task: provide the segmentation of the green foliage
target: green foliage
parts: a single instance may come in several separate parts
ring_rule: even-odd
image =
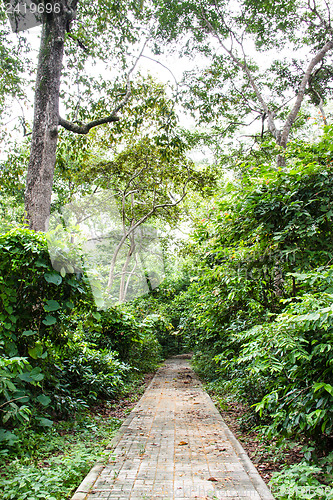
[[[328,500],[333,498],[333,489],[330,483],[332,484],[332,466],[333,456],[332,453],[320,460],[317,464],[313,465],[305,461],[286,467],[280,473],[274,473],[270,482],[274,496],[277,500]]]
[[[187,249],[194,255],[196,270],[186,290],[171,299],[170,310],[181,303],[183,307],[183,333],[187,346],[194,349],[193,366],[208,380],[221,379],[228,389],[253,407],[253,420],[262,424],[270,436],[305,435],[316,440],[317,444],[326,447],[333,430],[332,395],[332,302],[333,296],[331,267],[333,226],[332,211],[332,127],[326,127],[322,138],[315,144],[296,143],[290,146],[288,154],[293,166],[284,171],[244,164],[241,168],[241,176],[225,187],[224,197],[215,203],[205,219],[198,220],[192,242]]]
[[[63,500],[68,499],[96,461],[103,461],[108,458],[104,451],[114,432],[121,423],[116,419],[103,419],[98,416],[92,417],[87,414],[73,422],[61,422],[56,424],[54,428],[39,433],[29,428],[20,431],[20,439],[24,445],[16,451],[16,455],[11,463],[3,466],[0,481],[0,488],[3,500],[24,500],[48,499]]]
[[[30,466],[18,465],[11,470],[16,472],[14,477],[0,481],[0,487],[3,492],[3,500],[34,500],[38,499],[59,500],[65,500],[73,490],[73,486],[79,483],[80,479],[84,477],[92,466],[98,457],[98,453],[93,453],[91,449],[87,449],[84,444],[80,447],[76,447],[71,454],[67,456],[55,457],[49,460],[47,466],[42,469],[32,465]]]
[[[277,156],[289,141],[289,137],[282,137],[280,131],[286,133],[288,127],[292,125],[292,134],[304,126],[306,111],[294,106],[293,96],[298,97],[298,104],[306,106],[307,96],[316,106],[331,97],[333,90],[330,63],[332,46],[320,63],[313,71],[302,94],[299,89],[309,63],[299,55],[299,48],[306,46],[310,53],[318,54],[330,37],[332,15],[329,5],[322,2],[300,5],[289,0],[274,2],[238,0],[233,3],[205,0],[201,2],[168,0],[154,0],[156,23],[154,29],[156,38],[171,45],[173,51],[190,56],[197,52],[205,56],[200,62],[200,66],[184,73],[181,99],[184,107],[204,128],[206,143],[215,151],[217,163],[223,156],[222,169],[227,164],[234,164],[234,156],[230,151],[230,147],[239,159],[240,149],[247,157],[257,158],[258,144],[262,144],[268,136],[278,147],[261,148],[259,155],[263,163]],[[244,127],[252,125],[249,134],[244,133]],[[281,52],[287,48],[289,52]]]
[[[102,399],[106,400],[112,398],[124,388],[124,384],[126,377],[126,372],[130,371],[130,366],[117,360],[115,353],[109,350],[92,349],[87,346],[76,345],[71,348],[66,357],[61,364],[61,370],[59,374],[59,382],[60,386],[70,386],[72,395],[80,397],[91,404]]]
[[[282,312],[274,321],[234,334],[229,345],[238,347],[238,351],[230,349],[215,357],[223,373],[236,370],[249,386],[252,381],[265,381],[265,395],[257,389],[257,397],[263,396],[262,400],[255,405],[261,416],[266,409],[273,421],[268,428],[270,434],[296,434],[300,432],[322,439],[323,432],[330,436],[333,429],[332,403],[333,389],[329,382],[333,379],[332,364],[333,357],[332,348],[333,333],[332,326],[332,295],[321,293],[317,294],[305,294],[289,303]],[[256,400],[252,397],[252,404]]]
[[[18,355],[35,357],[39,354],[38,347],[33,356],[28,352],[46,340],[51,340],[56,344],[60,345],[66,341],[64,330],[71,314],[73,301],[82,302],[90,300],[88,286],[84,279],[74,275],[63,276],[53,269],[48,255],[46,242],[44,236],[32,232],[26,229],[14,229],[0,237],[0,246],[1,258],[0,271],[1,311],[0,318],[2,330],[2,339],[6,340],[5,350],[8,355]]]
[[[191,307],[191,299],[185,294],[190,281],[187,271],[178,269],[177,278],[171,275],[166,277],[157,289],[153,290],[150,294],[141,297],[131,303],[126,305],[126,309],[130,311],[139,318],[143,329],[148,331],[155,335],[158,342],[162,348],[162,354],[163,358],[167,357],[173,354],[178,354],[184,350],[183,323],[185,319],[187,311],[186,306]]]
[[[22,445],[19,428],[30,423],[34,428],[48,429],[56,418],[62,417],[71,418],[101,400],[111,400],[118,396],[125,388],[134,372],[155,368],[160,359],[160,346],[150,323],[138,323],[130,314],[119,309],[97,312],[87,280],[80,274],[59,273],[52,268],[44,235],[38,234],[23,228],[12,230],[0,236],[0,383],[0,407],[1,411],[0,442],[8,453],[8,447],[18,450]]]
[[[44,237],[25,229],[14,229],[0,236],[0,329],[0,342],[2,378],[0,396],[0,402],[2,409],[2,423],[7,429],[2,429],[1,440],[11,443],[15,441],[14,435],[9,429],[14,423],[22,424],[28,422],[35,408],[34,416],[39,425],[49,425],[50,420],[39,416],[39,409],[42,413],[51,400],[43,394],[45,378],[44,368],[50,350],[66,343],[68,339],[66,332],[74,301],[80,302],[85,293],[87,301],[90,294],[84,281],[68,275],[64,277],[52,269]]]
[[[225,397],[229,395],[246,402],[249,409],[241,422],[243,428],[259,427],[264,434],[281,446],[286,437],[310,441],[321,457],[330,450],[333,427],[333,349],[333,292],[332,243],[333,229],[332,206],[332,127],[326,127],[322,138],[312,145],[297,141],[287,149],[291,167],[284,170],[243,162],[233,180],[225,185],[222,198],[214,201],[205,218],[196,219],[193,240],[187,243],[184,252],[192,256],[193,263],[189,274],[163,283],[152,294],[137,301],[133,309],[142,316],[159,313],[173,327],[169,333],[180,331],[186,350],[194,349],[193,364],[196,371]],[[276,475],[272,482],[276,499],[331,498],[331,457],[316,463],[309,449],[303,453],[309,463],[303,462]]]

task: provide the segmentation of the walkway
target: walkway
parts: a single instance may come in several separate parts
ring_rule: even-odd
[[[170,359],[160,368],[144,395],[125,421],[110,445],[114,451],[105,467],[97,465],[82,483],[71,500],[203,500],[234,499],[271,500],[273,497],[243,449],[223,421],[218,411],[189,366],[186,356],[177,356]]]

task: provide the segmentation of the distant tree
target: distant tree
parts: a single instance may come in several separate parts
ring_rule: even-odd
[[[159,22],[156,35],[171,42],[176,40],[183,53],[188,54],[198,51],[210,59],[211,64],[203,70],[190,72],[185,83],[185,105],[192,110],[199,110],[201,122],[219,124],[220,136],[231,135],[240,128],[261,119],[263,135],[265,125],[279,148],[278,164],[283,165],[285,161],[283,153],[289,140],[291,130],[299,115],[306,93],[323,113],[323,102],[332,92],[333,73],[331,67],[333,42],[332,11],[330,3],[324,0],[301,1],[281,0],[273,2],[265,0],[239,0],[231,2],[211,0],[191,1],[155,0]],[[282,49],[287,53],[285,59],[279,56]]]
[[[87,154],[82,153],[80,166],[76,169],[66,164],[66,148],[61,144],[56,168],[55,191],[59,195],[60,207],[69,201],[73,201],[73,208],[77,199],[87,196],[88,206],[94,203],[89,201],[90,194],[92,200],[104,197],[111,200],[101,204],[97,212],[105,210],[106,218],[111,217],[109,227],[100,227],[92,232],[101,236],[94,238],[103,255],[103,266],[100,259],[93,264],[103,269],[104,276],[106,265],[108,269],[105,287],[109,292],[114,288],[119,289],[119,301],[125,300],[130,278],[142,267],[141,256],[152,249],[144,250],[154,238],[155,231],[143,226],[147,223],[152,224],[158,219],[158,225],[166,227],[177,227],[183,215],[182,203],[187,195],[192,192],[201,193],[209,192],[214,184],[214,177],[208,168],[196,169],[194,163],[186,156],[191,145],[177,125],[177,118],[172,100],[168,96],[165,86],[148,77],[139,79],[133,87],[133,98],[125,110],[123,122],[116,124],[112,132],[112,149],[110,153],[110,131],[106,129],[93,138],[91,147],[85,143]],[[77,222],[83,217],[87,224],[86,214],[79,203]],[[114,287],[114,280],[120,276],[120,282]],[[114,202],[118,209],[115,215]],[[89,210],[93,214],[97,210]]]

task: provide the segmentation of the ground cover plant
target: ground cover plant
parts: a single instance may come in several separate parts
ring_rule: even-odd
[[[45,237],[24,228],[16,228],[0,236],[1,270],[0,280],[1,322],[0,346],[1,352],[0,366],[1,370],[0,397],[1,421],[0,427],[1,497],[8,499],[65,499],[73,492],[95,461],[103,459],[103,450],[121,421],[117,418],[105,419],[106,412],[91,411],[98,405],[109,405],[132,391],[134,386],[138,387],[143,373],[155,370],[161,360],[161,348],[149,322],[137,321],[128,312],[117,309],[97,312],[88,282],[82,274],[56,272],[51,265]]]
[[[55,421],[52,427],[46,430],[37,430],[30,426],[24,427],[18,432],[20,439],[20,445],[8,452],[2,454],[1,458],[0,489],[3,499],[10,500],[47,499],[68,500],[89,471],[96,462],[103,463],[110,459],[111,450],[107,448],[113,435],[120,425],[123,419],[133,407],[143,392],[150,377],[144,380],[138,379],[127,386],[126,390],[122,395],[122,399],[103,403],[77,414],[75,419],[70,419]]]

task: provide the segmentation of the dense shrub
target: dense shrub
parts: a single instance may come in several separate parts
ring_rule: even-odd
[[[23,228],[12,230],[0,236],[0,403],[1,410],[0,442],[13,447],[18,440],[14,429],[29,422],[36,426],[50,427],[54,417],[70,417],[100,400],[112,399],[122,391],[131,374],[135,372],[154,369],[160,360],[160,347],[150,323],[139,322],[130,314],[117,308],[98,312],[94,303],[88,280],[81,274],[59,272],[53,269],[49,258],[45,236]]]
[[[226,187],[224,196],[215,202],[207,217],[198,221],[188,249],[194,256],[195,269],[192,279],[186,290],[173,297],[169,305],[170,309],[182,306],[183,337],[194,352],[194,367],[208,380],[224,381],[226,387],[248,403],[262,418],[261,423],[270,435],[304,435],[326,446],[333,432],[333,360],[332,356],[333,324],[333,271],[331,267],[333,236],[333,194],[332,146],[333,128],[328,126],[322,139],[313,145],[293,143],[288,151],[290,167],[284,171],[244,164],[241,168],[241,176]]]
[[[16,229],[0,236],[0,336],[1,370],[0,403],[2,410],[2,423],[3,427],[0,431],[0,441],[11,443],[17,439],[12,431],[13,425],[27,422],[32,414],[39,425],[50,425],[50,420],[43,416],[50,401],[44,390],[45,377],[44,368],[48,363],[49,353],[68,342],[70,324],[75,306],[76,313],[90,301],[90,292],[84,278],[74,275],[63,275],[53,270],[48,254],[46,241],[44,236],[25,229]]]

